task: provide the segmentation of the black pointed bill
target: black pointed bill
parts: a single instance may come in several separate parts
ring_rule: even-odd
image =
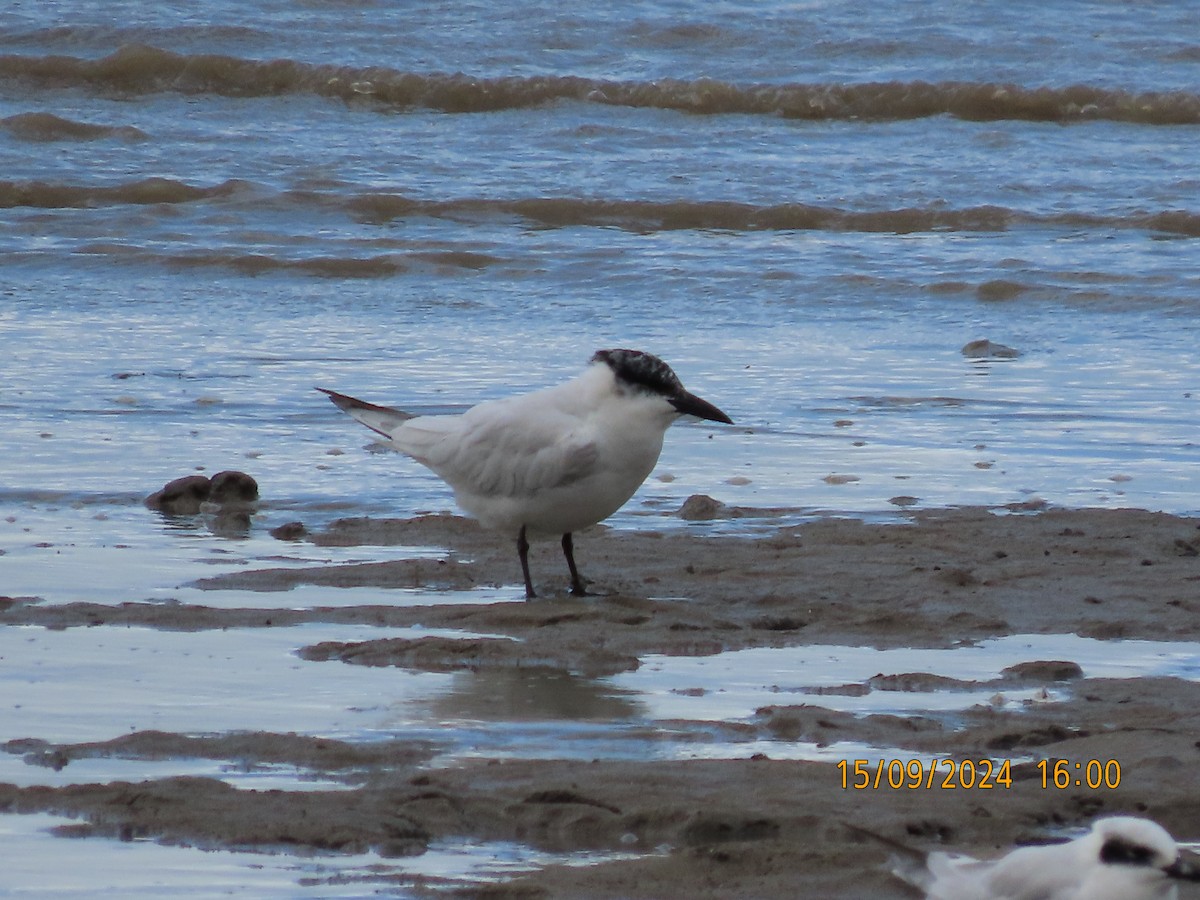
[[[733,424],[732,420],[721,410],[712,404],[686,391],[682,391],[667,399],[681,414],[689,415],[726,424]]]
[[[1168,877],[1176,880],[1200,882],[1200,867],[1193,861],[1180,858],[1163,870]]]

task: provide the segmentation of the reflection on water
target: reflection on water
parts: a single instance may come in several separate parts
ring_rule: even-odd
[[[430,717],[444,722],[471,721],[537,722],[541,721],[618,722],[644,718],[646,712],[635,693],[618,691],[607,683],[561,671],[533,668],[509,668],[454,674],[447,690],[428,699],[426,708]]]

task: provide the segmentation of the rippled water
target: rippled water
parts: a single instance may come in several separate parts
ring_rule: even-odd
[[[658,352],[751,432],[677,429],[663,463],[679,481],[650,483],[642,501],[706,492],[728,501],[879,513],[898,495],[929,505],[1014,502],[1035,493],[1052,502],[1196,510],[1196,205],[1197,52],[1179,7],[1034,6],[1024,21],[1006,4],[874,10],[867,22],[837,4],[649,4],[572,14],[531,2],[500,24],[486,7],[464,2],[422,12],[384,4],[209,4],[202,15],[132,4],[16,4],[0,17],[0,209],[9,226],[0,237],[0,337],[6,350],[3,451],[23,465],[4,480],[15,504],[42,490],[144,492],[194,466],[248,468],[276,502],[382,499],[399,511],[450,504],[437,483],[388,459],[363,460],[358,436],[308,389],[320,382],[426,412],[568,378],[598,346],[634,345]],[[1019,350],[1013,360],[964,359],[959,349],[985,337]]]

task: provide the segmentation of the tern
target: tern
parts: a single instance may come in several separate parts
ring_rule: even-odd
[[[687,391],[669,365],[650,353],[625,348],[596,351],[583,373],[568,382],[520,396],[482,402],[461,414],[418,416],[321,388],[334,404],[383,437],[393,447],[429,468],[452,488],[458,505],[485,527],[515,537],[528,600],[536,597],[528,565],[529,539],[559,536],[570,574],[572,595],[585,595],[585,585],[574,560],[572,533],[608,518],[625,504],[650,474],[659,457],[667,428],[684,414],[732,425],[732,420],[717,407]]]
[[[1127,816],[1110,816],[1095,820],[1088,834],[1064,843],[1021,847],[996,860],[978,860],[962,855],[940,852],[924,854],[858,827],[852,829],[882,841],[907,856],[893,872],[904,880],[926,892],[927,900],[1124,900],[1176,900],[1178,881],[1200,881],[1200,868],[1182,859],[1175,841],[1167,831],[1149,819]]]

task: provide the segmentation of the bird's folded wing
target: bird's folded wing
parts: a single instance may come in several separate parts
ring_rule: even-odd
[[[1019,900],[1074,896],[1084,876],[1068,846],[1061,844],[1029,846],[1018,848],[994,863],[987,877],[987,885],[995,896],[1013,897]]]
[[[910,882],[926,890],[929,897],[941,900],[948,898],[976,897],[981,895],[994,864],[955,853],[935,852],[928,855],[926,876],[920,881]]]
[[[541,415],[515,419],[507,415],[480,415],[420,417],[407,422],[393,434],[393,442],[397,447],[425,464],[458,490],[466,490],[482,496],[528,496],[540,490],[571,484],[592,474],[597,467],[598,453],[596,443],[578,421],[545,409]]]

